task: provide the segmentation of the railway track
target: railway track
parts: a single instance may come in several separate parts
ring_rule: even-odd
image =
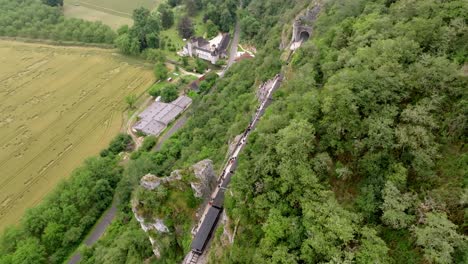
[[[266,95],[257,110],[249,125],[246,129],[237,143],[236,148],[230,153],[228,161],[224,167],[222,172],[218,179],[218,185],[211,196],[212,198],[205,209],[201,219],[202,219],[200,224],[196,229],[196,233],[192,241],[191,247],[191,251],[185,258],[184,264],[193,264],[198,263],[200,257],[205,250],[210,240],[219,220],[223,207],[225,192],[237,167],[237,158],[245,146],[249,135],[255,128],[261,117],[264,113],[266,108],[271,104],[273,92],[280,87],[283,77],[281,74],[276,75],[271,84]]]

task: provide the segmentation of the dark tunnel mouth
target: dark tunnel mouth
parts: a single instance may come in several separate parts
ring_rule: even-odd
[[[300,34],[300,40],[302,41],[306,41],[310,38],[310,34],[306,31],[302,31]]]

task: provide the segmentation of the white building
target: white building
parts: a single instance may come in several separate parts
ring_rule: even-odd
[[[194,37],[188,40],[186,45],[185,45],[181,54],[183,56],[197,57],[211,62],[214,65],[219,59],[227,57],[226,51],[230,40],[229,33],[219,33],[216,37],[209,41],[201,37]]]

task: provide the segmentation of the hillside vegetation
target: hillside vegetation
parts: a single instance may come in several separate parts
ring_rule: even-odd
[[[466,28],[468,7],[464,1],[401,1],[327,1],[315,25],[315,37],[294,54],[290,65],[285,67],[287,81],[276,95],[275,102],[251,139],[232,183],[233,197],[228,198],[228,213],[234,220],[240,220],[238,237],[232,248],[224,251],[223,263],[313,263],[353,261],[359,263],[467,263],[466,216],[466,182],[467,160],[466,147],[467,79],[460,69],[467,60],[468,32]],[[266,5],[270,1],[252,0],[247,10]]]
[[[184,3],[184,12],[196,14],[206,4],[203,15],[219,28],[232,28],[234,12],[241,22],[243,41],[258,47],[255,59],[237,63],[220,79],[208,85],[194,100],[187,124],[156,152],[145,150],[137,153],[123,171],[115,193],[121,203],[117,217],[98,244],[82,249],[84,263],[179,263],[189,249],[188,232],[194,221],[194,203],[187,185],[151,192],[138,187],[140,178],[148,173],[163,177],[178,169],[184,169],[205,158],[213,160],[216,170],[223,163],[229,142],[247,126],[256,106],[255,91],[259,84],[281,72],[285,75],[285,80],[242,153],[225,202],[226,212],[237,231],[233,245],[211,244],[210,263],[467,263],[468,259],[466,212],[467,188],[466,120],[468,111],[467,96],[468,78],[462,70],[468,59],[468,7],[465,0],[444,1],[434,0],[389,0],[321,1],[321,12],[314,24],[314,35],[286,62],[279,59],[288,51],[280,50],[295,17],[313,3],[305,0],[242,0],[242,10],[233,11],[241,4],[237,1],[171,1],[172,7]],[[129,54],[136,54],[157,48],[161,25],[154,13],[141,9],[134,13],[139,18],[131,29],[123,28],[119,33],[117,46]],[[131,198],[140,198],[145,215],[161,217],[170,229],[160,242],[164,245],[161,260],[153,257],[148,238],[137,224],[130,207]],[[9,253],[0,261],[21,260],[27,250],[47,241],[48,235],[9,246],[10,236],[7,232],[2,238],[0,253]],[[28,237],[36,234],[26,228]],[[30,250],[37,256],[45,253]]]

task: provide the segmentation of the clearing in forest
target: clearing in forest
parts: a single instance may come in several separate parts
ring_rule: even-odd
[[[129,60],[108,50],[74,47],[60,47],[4,41],[0,41],[0,222],[0,231],[7,225],[16,223],[24,213],[25,209],[36,205],[61,180],[67,177],[73,169],[79,166],[85,158],[99,153],[122,128],[122,113],[126,106],[124,98],[130,94],[142,95],[154,80],[151,69],[135,61]]]
[[[131,26],[133,22],[131,18],[133,10],[142,7],[152,10],[157,7],[161,0],[64,0],[64,13],[66,17],[70,17],[79,18],[90,21],[100,21],[104,24],[109,25],[111,28],[116,29],[123,25],[127,25]]]

